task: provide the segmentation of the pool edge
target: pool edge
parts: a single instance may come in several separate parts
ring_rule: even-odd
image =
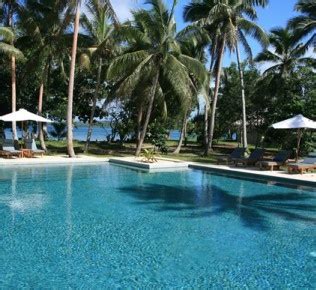
[[[247,172],[230,169],[215,167],[211,167],[207,165],[199,164],[194,164],[190,163],[188,166],[192,169],[203,170],[212,172],[217,172],[232,176],[248,177],[259,180],[272,181],[280,182],[281,183],[300,186],[304,186],[316,188],[316,181],[305,180],[295,179],[288,177],[277,176],[260,174],[259,172]]]

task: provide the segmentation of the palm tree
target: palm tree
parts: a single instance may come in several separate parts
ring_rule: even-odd
[[[255,10],[253,7],[249,7],[247,13],[251,20],[248,20],[237,14],[235,20],[237,24],[237,40],[235,44],[235,49],[240,80],[241,89],[242,111],[242,125],[243,129],[242,140],[242,144],[244,148],[248,148],[247,133],[246,106],[246,101],[244,80],[244,76],[243,69],[241,63],[239,44],[240,43],[242,44],[247,55],[251,62],[252,60],[252,51],[251,47],[248,42],[246,36],[249,35],[259,42],[263,47],[267,46],[269,42],[268,38],[266,34],[262,28],[252,21],[258,18]]]
[[[4,0],[2,4],[2,9],[3,15],[2,15],[6,20],[7,24],[6,26],[12,28],[10,29],[14,30],[14,16],[16,9],[18,5],[15,0]],[[11,92],[12,112],[16,112],[16,56],[14,53],[10,55],[11,59]],[[12,129],[13,139],[17,139],[17,135],[16,122],[12,122]],[[11,42],[10,43],[12,47],[14,44],[14,38],[11,38]]]
[[[198,60],[205,65],[207,60],[205,50],[206,46],[208,42],[208,38],[206,34],[191,35],[190,31],[186,31],[184,28],[184,31],[179,33],[177,38],[180,44],[181,49],[182,53]],[[187,127],[188,117],[192,109],[192,103],[187,101],[186,105],[187,105],[184,109],[180,114],[182,118],[182,124],[178,144],[176,148],[172,154],[179,154],[181,150],[183,142],[186,136],[187,132]],[[198,105],[198,97],[199,93],[205,97],[208,85],[208,78],[205,78],[205,84],[200,84],[196,83],[196,86],[201,88],[201,91],[197,91],[197,92],[192,98]],[[193,78],[192,81],[197,83],[199,80]],[[207,104],[207,96],[205,100]]]
[[[173,18],[174,10],[177,0],[173,1],[171,11],[167,9],[161,0],[150,0],[145,3],[152,5],[149,11],[143,9],[133,13],[133,20],[120,28],[121,35],[125,38],[124,42],[126,46],[124,53],[120,56],[114,59],[109,68],[108,73],[108,77],[119,83],[118,93],[122,96],[132,96],[135,89],[142,84],[149,85],[149,90],[148,97],[145,101],[147,105],[145,116],[138,144],[136,150],[136,155],[140,154],[141,148],[144,141],[156,97],[160,96],[165,96],[171,92],[175,96],[183,100],[179,103],[184,103],[189,100],[197,89],[191,78],[191,73],[198,79],[205,79],[205,71],[203,65],[197,60],[183,54],[176,39],[176,25]]]
[[[300,66],[311,65],[315,66],[316,62],[314,58],[305,56],[306,50],[306,46],[299,42],[294,32],[288,28],[274,28],[269,35],[270,47],[259,53],[255,60],[255,61],[260,62],[268,62],[273,64],[269,68],[264,71],[264,74],[276,73],[282,77],[286,78],[289,74],[293,72],[296,68]]]
[[[308,37],[306,45],[308,46],[312,44],[316,47],[316,2],[313,0],[299,0],[294,9],[302,14],[298,16],[293,18],[289,22],[289,27],[294,29],[296,37],[300,39]]]
[[[249,52],[249,46],[246,41],[244,33],[253,35],[260,40],[264,38],[264,31],[252,21],[256,18],[255,5],[265,6],[268,0],[259,0],[255,1],[251,0],[242,1],[236,0],[201,0],[199,1],[193,1],[185,7],[184,14],[185,21],[191,21],[196,25],[205,29],[213,40],[210,51],[212,57],[210,69],[210,73],[214,73],[215,77],[215,83],[212,103],[211,116],[208,131],[208,140],[205,152],[207,156],[212,147],[215,124],[215,116],[222,69],[222,63],[225,50],[235,51],[238,47],[238,42],[241,42]],[[243,93],[242,98],[244,105],[245,103]],[[242,72],[240,76],[242,82],[243,78]],[[244,124],[244,130],[246,130]]]
[[[9,57],[10,57],[11,61],[12,83],[11,82],[12,88],[12,111],[13,113],[16,109],[16,77],[15,60],[23,59],[24,57],[22,52],[13,45],[15,37],[14,33],[10,27],[0,27],[0,52]],[[16,123],[12,121],[12,125],[13,139],[17,139],[16,127]]]
[[[48,91],[48,85],[47,81],[49,72],[52,66],[57,66],[64,67],[59,64],[63,61],[68,49],[68,39],[66,32],[71,23],[72,9],[68,7],[66,2],[62,1],[38,0],[40,1],[28,0],[18,8],[18,12],[20,20],[19,23],[24,36],[19,40],[25,46],[25,50],[30,50],[30,53],[26,68],[27,73],[39,73],[40,79],[38,102],[38,114],[42,116],[43,108],[43,102],[44,90]],[[42,148],[46,150],[44,137],[43,124],[39,123],[38,133]]]
[[[7,56],[11,57],[13,55],[17,58],[23,58],[23,53],[18,49],[11,44],[12,43],[14,42],[15,36],[14,32],[13,31],[10,27],[0,27],[0,52]]]
[[[69,157],[73,158],[75,155],[73,144],[73,103],[74,83],[75,71],[76,61],[77,47],[79,27],[80,17],[81,0],[76,0],[75,7],[75,16],[74,29],[72,49],[71,56],[70,73],[69,77],[68,92],[67,115],[67,149]]]
[[[74,30],[72,50],[71,57],[70,74],[69,79],[68,94],[67,117],[67,149],[69,157],[75,157],[75,153],[73,147],[73,102],[74,84],[74,80],[76,61],[77,48],[78,36],[80,20],[80,16],[81,0],[75,0],[75,9],[76,13],[75,15]],[[105,5],[108,7],[108,10],[115,24],[118,25],[119,21],[115,12],[111,4],[110,0],[104,0]],[[72,5],[73,0],[71,1]]]
[[[85,30],[92,45],[82,54],[83,58],[88,63],[89,69],[91,61],[96,63],[95,65],[97,70],[96,77],[96,86],[92,102],[91,114],[89,120],[87,136],[85,148],[86,153],[88,150],[93,128],[93,122],[102,79],[102,75],[104,75],[103,69],[107,67],[110,61],[114,56],[118,48],[115,44],[114,38],[113,36],[114,26],[110,24],[110,19],[113,18],[107,3],[101,4],[99,0],[91,0],[87,5],[88,15],[83,15],[81,22],[82,26]]]

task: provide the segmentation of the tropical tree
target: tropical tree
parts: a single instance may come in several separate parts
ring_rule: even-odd
[[[144,141],[154,104],[155,98],[166,96],[171,93],[181,99],[182,105],[189,100],[197,89],[196,85],[192,82],[191,73],[198,79],[205,79],[205,71],[203,65],[197,60],[186,55],[182,54],[178,43],[176,39],[176,25],[173,18],[175,5],[177,1],[173,1],[171,10],[169,11],[161,0],[150,0],[145,2],[151,6],[150,10],[146,10],[142,9],[133,13],[133,20],[120,28],[121,35],[125,37],[126,49],[122,55],[114,59],[109,68],[108,73],[108,77],[119,83],[118,94],[125,96],[132,96],[135,89],[143,84],[144,89],[149,89],[146,101],[146,112],[139,141],[136,150],[136,155],[140,154],[142,145]]]
[[[6,24],[5,26],[10,27],[14,32],[14,26],[15,13],[18,6],[18,5],[17,1],[13,0],[5,0],[1,2],[2,6],[2,13],[1,17],[2,17]],[[11,100],[12,112],[16,112],[16,54],[12,53],[10,56],[11,60]],[[17,139],[17,135],[16,122],[12,122],[12,129],[13,139]],[[14,46],[14,42],[15,38],[13,37],[14,38],[11,38],[10,46]]]
[[[306,46],[314,45],[314,48],[316,48],[316,2],[313,0],[299,0],[295,6],[295,10],[302,14],[293,18],[289,22],[289,27],[294,29],[296,38],[302,39],[308,37],[306,44]]]
[[[49,84],[47,82],[49,73],[53,65],[61,68],[61,73],[65,75],[63,62],[68,53],[68,37],[67,30],[71,24],[72,16],[72,10],[65,1],[35,0],[27,0],[19,7],[18,12],[20,20],[19,25],[23,35],[19,40],[21,45],[25,47],[25,51],[28,51],[28,60],[26,64],[25,72],[38,75],[39,81],[38,110],[38,114],[42,116],[43,108],[43,103],[44,91],[48,92],[48,88]],[[43,124],[39,122],[38,127],[38,133],[42,148],[46,150],[44,137]]]
[[[246,40],[245,33],[254,36],[257,40],[261,41],[265,40],[264,31],[252,21],[257,17],[254,5],[266,6],[268,0],[259,0],[255,1],[249,0],[244,1],[234,0],[201,0],[199,1],[193,1],[185,7],[184,14],[185,21],[191,21],[197,26],[201,27],[208,32],[212,41],[210,50],[212,58],[210,69],[210,73],[214,73],[215,77],[215,83],[212,103],[211,116],[208,131],[208,140],[205,152],[206,156],[212,148],[215,124],[215,117],[222,70],[222,64],[225,48],[232,52],[236,50],[239,64],[240,64],[240,57],[238,47],[238,41],[245,46],[247,53],[250,53],[250,47]],[[244,131],[246,132],[245,107],[244,105],[243,114]],[[245,105],[244,88],[242,84],[242,101]],[[240,79],[243,84],[243,76],[240,65]],[[245,146],[247,141],[244,140]],[[246,133],[243,135],[246,137]]]
[[[81,56],[81,60],[83,61],[82,65],[84,65],[89,69],[96,68],[96,85],[92,101],[91,112],[88,125],[88,129],[85,148],[86,153],[88,150],[92,133],[95,113],[100,91],[101,82],[104,81],[103,75],[105,75],[104,70],[106,70],[110,61],[114,56],[118,50],[118,46],[115,44],[115,40],[113,36],[114,26],[109,22],[113,18],[110,10],[106,3],[101,4],[99,0],[90,0],[86,7],[88,14],[84,14],[81,20],[81,24],[88,36],[89,40],[92,44],[88,49],[85,49]]]
[[[69,79],[68,90],[67,114],[67,149],[69,157],[73,158],[75,155],[73,144],[73,102],[74,86],[74,82],[76,62],[77,48],[80,17],[81,0],[76,0],[75,5],[75,17],[74,26],[73,41],[71,55],[71,59]]]
[[[78,36],[80,21],[80,16],[81,0],[74,0],[75,11],[74,32],[73,37],[73,41],[71,57],[70,72],[69,79],[68,94],[67,117],[67,149],[69,157],[75,157],[75,154],[73,146],[73,102],[74,84],[75,70],[76,62],[77,48]],[[119,23],[117,16],[111,4],[110,0],[105,0],[105,4],[107,5],[109,13],[113,20],[116,25],[120,24]]]
[[[266,62],[271,63],[271,66],[264,71],[264,74],[276,74],[280,76],[285,78],[291,74],[297,68],[301,66],[316,66],[316,61],[314,58],[306,56],[306,46],[298,40],[294,32],[288,28],[276,28],[271,31],[269,37],[270,47],[259,53],[255,60],[255,61],[260,62]]]
[[[10,56],[14,55],[17,58],[21,58],[23,57],[23,53],[18,48],[14,47],[15,46],[10,43],[13,43],[15,39],[15,35],[13,31],[10,27],[0,27],[0,52],[5,55],[10,57]]]
[[[194,36],[190,33],[186,34],[186,29],[182,32],[184,33],[180,32],[177,38],[180,44],[181,49],[182,53],[193,58],[198,60],[205,65],[207,60],[206,55],[205,49],[208,42],[208,38],[206,34],[201,34]],[[181,150],[183,142],[186,136],[187,132],[187,128],[188,118],[190,114],[193,109],[193,103],[199,104],[198,96],[200,95],[205,97],[208,86],[208,78],[205,78],[204,84],[198,84],[197,82],[200,81],[192,77],[192,82],[197,84],[195,85],[201,88],[201,90],[196,92],[196,94],[192,96],[191,102],[186,103],[187,107],[185,107],[181,115],[182,119],[182,124],[178,144],[176,148],[173,153],[175,154],[179,154]],[[207,96],[205,100],[207,104]]]

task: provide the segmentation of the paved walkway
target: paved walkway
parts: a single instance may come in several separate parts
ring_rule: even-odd
[[[261,170],[256,167],[239,167],[223,165],[219,165],[205,164],[191,162],[189,165],[190,168],[200,169],[204,169],[220,171],[223,173],[226,173],[246,175],[254,177],[267,179],[271,178],[273,180],[278,180],[286,182],[297,183],[306,183],[306,185],[316,186],[316,173],[294,174],[288,174],[287,171],[282,170],[272,171],[265,170]]]
[[[69,158],[68,156],[64,155],[57,155],[55,156],[49,156],[30,158],[16,158],[8,159],[0,158],[0,166],[22,165],[46,164],[61,164],[86,163],[107,162],[109,158],[100,157],[96,157],[84,155],[79,155],[75,158]]]

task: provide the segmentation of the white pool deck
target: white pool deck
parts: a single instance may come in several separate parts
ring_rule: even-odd
[[[68,156],[64,155],[56,155],[54,156],[47,156],[31,158],[16,158],[8,159],[0,158],[0,166],[5,166],[26,165],[30,165],[51,164],[70,164],[91,163],[107,162],[109,158],[97,157],[90,156],[84,155],[77,155],[76,158],[69,158]]]
[[[182,170],[188,168],[211,171],[226,174],[237,175],[280,182],[299,184],[316,187],[316,173],[298,174],[289,174],[285,171],[274,171],[260,170],[257,168],[249,168],[221,165],[208,164],[192,162],[185,162],[180,160],[165,158],[159,158],[158,163],[148,163],[142,162],[142,158],[130,157],[113,157],[109,158],[103,157],[96,157],[83,155],[79,155],[75,158],[69,158],[65,155],[61,155],[57,156],[48,156],[33,158],[26,158],[6,159],[0,158],[0,167],[7,166],[56,164],[54,165],[63,164],[92,164],[110,162],[125,166],[129,166],[152,171],[171,170]]]
[[[204,164],[191,162],[189,165],[190,168],[204,170],[214,171],[225,174],[235,174],[242,176],[246,176],[254,178],[283,182],[288,183],[307,185],[309,186],[316,187],[316,173],[294,174],[288,174],[287,171],[281,170],[273,171],[265,170],[261,170],[256,167],[239,167],[223,165]]]
[[[180,160],[158,158],[158,162],[151,163],[145,162],[143,157],[136,157],[132,156],[134,157],[122,157],[124,158],[117,157],[109,158],[109,162],[111,163],[130,166],[149,170],[153,171],[153,170],[157,171],[158,170],[167,170],[188,169],[189,164]]]

